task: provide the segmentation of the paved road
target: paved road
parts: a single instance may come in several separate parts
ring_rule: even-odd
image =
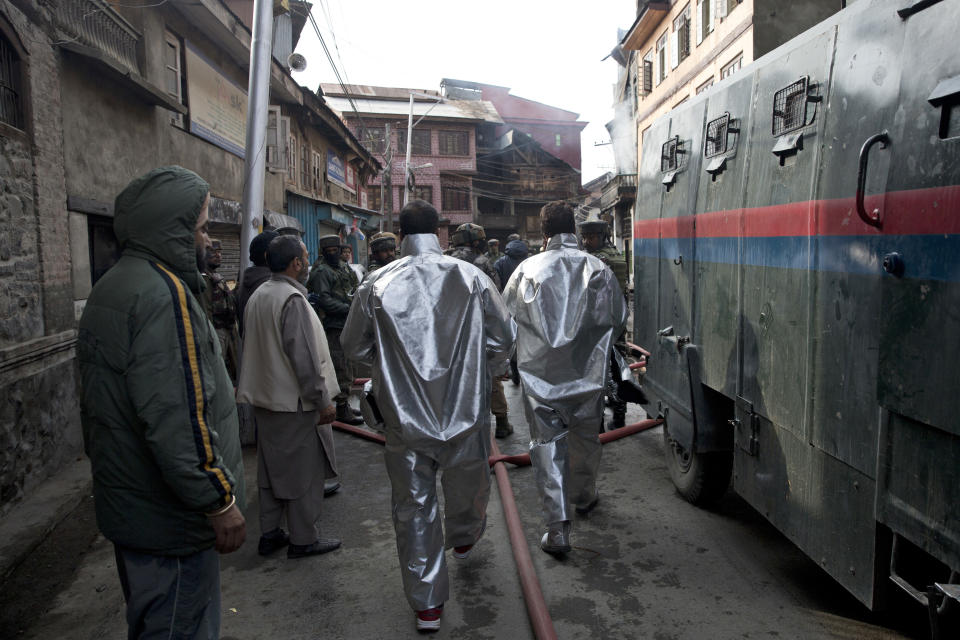
[[[690,507],[675,494],[662,459],[662,432],[657,429],[609,444],[604,448],[600,507],[587,518],[574,521],[573,552],[562,562],[539,551],[539,508],[530,468],[512,468],[510,474],[527,539],[560,638],[732,639],[737,638],[855,638],[864,640],[908,637],[875,625],[865,610],[735,495],[728,494],[713,511]],[[344,490],[325,502],[325,532],[343,537],[343,549],[324,556],[288,561],[282,553],[264,560],[255,553],[258,531],[255,503],[248,517],[248,541],[239,552],[223,558],[223,637],[235,639],[360,639],[420,637],[413,629],[413,616],[403,597],[389,512],[389,489],[379,445],[338,433],[336,437]],[[438,638],[532,638],[517,578],[495,481],[486,535],[471,557],[461,562],[450,557],[452,591]],[[38,603],[33,623],[17,633],[8,628],[0,634],[18,638],[98,640],[124,637],[123,607],[111,546],[99,536],[48,602]],[[506,390],[517,432],[500,446],[506,454],[524,452],[527,428],[519,412],[519,392],[508,382]],[[248,487],[255,487],[255,457],[251,450],[246,458]],[[89,517],[89,499],[72,518],[75,523]],[[628,422],[645,417],[632,408]]]

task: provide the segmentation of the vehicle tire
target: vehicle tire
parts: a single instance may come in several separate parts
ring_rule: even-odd
[[[672,480],[678,492],[689,502],[696,505],[706,505],[720,498],[726,491],[729,485],[733,467],[733,453],[729,451],[702,453],[688,452],[671,439],[669,431],[664,427],[664,448],[667,466]]]

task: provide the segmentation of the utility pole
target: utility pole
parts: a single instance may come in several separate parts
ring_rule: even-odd
[[[272,59],[273,0],[254,0],[252,37],[250,51],[250,68],[248,84],[248,103],[246,124],[245,157],[240,248],[240,270],[238,280],[250,265],[249,254],[250,243],[262,224],[263,214],[265,167],[265,138],[268,121],[269,87]]]
[[[404,172],[404,193],[403,204],[405,205],[409,202],[410,178],[412,171],[410,167],[411,159],[413,120],[414,93],[411,92],[409,98],[409,109],[405,159]]]
[[[386,146],[385,161],[386,165],[383,174],[382,183],[384,190],[384,196],[382,199],[382,209],[385,210],[385,230],[390,233],[394,233],[393,218],[393,203],[392,180],[392,146],[390,134],[390,123],[385,123],[385,142]]]

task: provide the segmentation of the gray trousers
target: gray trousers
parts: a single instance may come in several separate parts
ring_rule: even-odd
[[[137,552],[115,544],[115,553],[121,585],[126,603],[126,616],[129,640],[173,639],[178,640],[218,640],[220,629],[220,573],[219,556],[213,548],[187,556],[159,556]]]
[[[596,483],[602,452],[599,436],[599,429],[602,422],[602,396],[595,402],[595,418],[571,420],[569,424],[564,421],[559,412],[524,393],[524,407],[530,430],[530,454],[536,482],[541,499],[545,523],[549,524],[572,519],[570,504],[585,506],[596,496]]]
[[[419,452],[408,448],[392,430],[388,428],[385,455],[386,466],[392,487],[392,511],[404,590],[409,603],[414,610],[419,611],[439,606],[449,598],[449,584],[444,549],[476,543],[481,535],[490,491],[490,472],[488,462],[490,443],[490,428],[482,428],[462,439],[440,444],[429,452]],[[440,509],[436,487],[439,471],[444,494],[444,527],[440,521]]]

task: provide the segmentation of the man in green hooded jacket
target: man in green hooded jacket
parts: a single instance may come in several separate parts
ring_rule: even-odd
[[[78,352],[81,380],[81,417],[86,452],[91,460],[97,523],[104,536],[114,543],[130,637],[218,638],[220,622],[219,554],[237,550],[245,539],[245,522],[240,510],[243,503],[243,470],[233,389],[222,358],[219,341],[198,300],[203,285],[197,262],[205,246],[209,185],[197,175],[180,167],[161,167],[131,182],[116,199],[114,229],[122,251],[121,260],[94,285],[79,325]]]

